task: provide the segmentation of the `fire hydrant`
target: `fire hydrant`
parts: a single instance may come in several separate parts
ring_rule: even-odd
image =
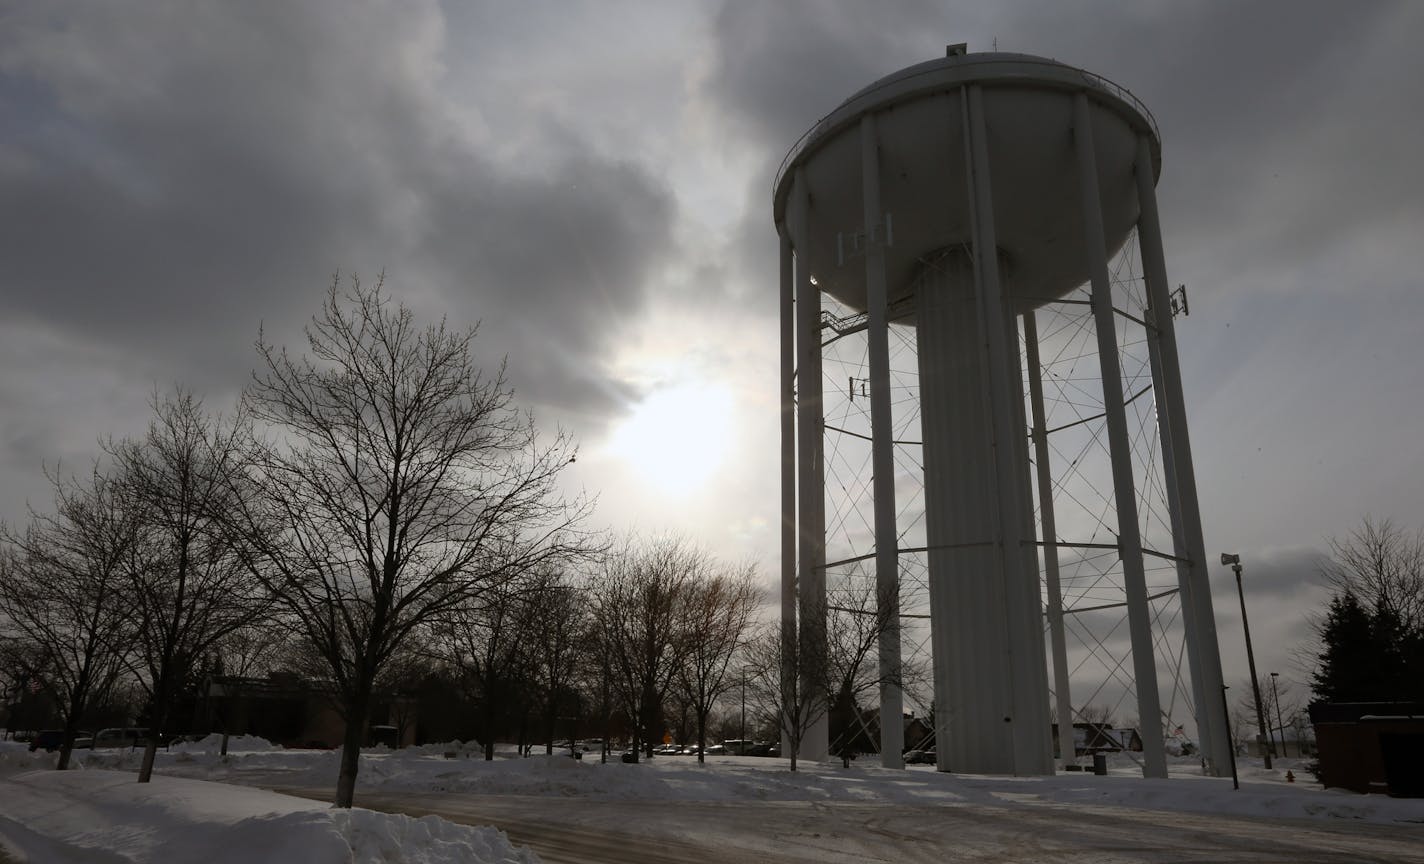
[[[1286,782],[1291,783],[1295,782],[1295,777],[1292,771],[1288,770],[1285,776]]]

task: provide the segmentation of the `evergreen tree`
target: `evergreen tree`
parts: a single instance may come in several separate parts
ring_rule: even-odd
[[[1316,698],[1328,702],[1375,701],[1424,701],[1424,530],[1408,533],[1387,520],[1377,521],[1368,518],[1344,539],[1331,539],[1329,556],[1321,570],[1334,591],[1326,616],[1315,625],[1321,646],[1312,685]]]
[[[1366,608],[1352,592],[1347,591],[1332,598],[1328,612],[1320,627],[1323,649],[1311,684],[1317,698],[1326,702],[1358,702],[1411,700],[1424,698],[1424,653],[1420,649],[1424,637],[1405,628],[1392,608],[1385,604],[1377,604],[1373,610]]]

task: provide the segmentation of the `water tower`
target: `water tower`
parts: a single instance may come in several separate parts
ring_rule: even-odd
[[[1160,168],[1160,139],[1151,113],[1129,92],[1094,74],[1043,58],[1007,53],[970,54],[952,45],[945,57],[902,69],[857,92],[808,131],[785,158],[774,184],[774,218],[781,240],[781,310],[783,622],[814,643],[825,638],[827,550],[823,346],[856,330],[865,338],[866,378],[847,385],[866,404],[868,456],[873,549],[855,558],[871,568],[884,632],[880,642],[881,718],[901,717],[899,604],[903,555],[897,524],[895,430],[892,425],[891,334],[913,332],[916,363],[921,496],[922,554],[925,562],[938,765],[942,771],[1031,775],[1054,772],[1052,728],[1072,728],[1059,555],[1091,548],[1112,558],[1129,637],[1126,653],[1147,777],[1167,774],[1152,603],[1174,593],[1190,672],[1191,717],[1209,772],[1220,770],[1229,758],[1221,675],[1154,188]],[[1078,543],[1057,529],[1038,322],[1041,309],[1076,303],[1095,341],[1094,377],[1101,406],[1083,419],[1103,444],[1109,542]],[[1132,458],[1141,437],[1129,430],[1127,405],[1148,409],[1171,535],[1161,543],[1144,542],[1141,481]],[[1116,306],[1109,264],[1133,236],[1140,263],[1141,314]],[[1141,328],[1151,367],[1150,392],[1125,392],[1119,331],[1125,323]],[[880,749],[886,766],[901,766],[902,724],[883,722]],[[826,724],[821,721],[803,740],[803,757],[826,758]],[[1173,588],[1149,593],[1147,558],[1172,574]],[[822,300],[852,314],[827,315]]]

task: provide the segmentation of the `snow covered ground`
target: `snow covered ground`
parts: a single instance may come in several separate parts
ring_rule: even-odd
[[[80,756],[81,770],[58,772],[50,770],[56,756],[29,752],[25,746],[0,741],[0,861],[64,864],[71,862],[203,862],[207,864],[388,862],[419,864],[518,862],[536,864],[537,856],[515,847],[496,829],[459,825],[433,815],[418,819],[360,809],[338,810],[318,802],[250,787],[176,776],[176,768],[220,760],[217,754],[162,753],[152,784],[135,783],[137,754],[100,751]],[[100,766],[110,760],[122,766],[118,771]]]
[[[40,770],[53,764],[54,755],[28,753],[21,745],[0,744],[0,846],[20,860],[204,861],[210,864],[258,860],[323,864],[327,861],[535,861],[492,829],[460,826],[432,816],[418,819],[357,809],[346,812],[251,787],[331,790],[338,771],[335,751],[284,751],[259,740],[233,739],[227,757],[218,756],[215,740],[159,752],[154,783],[144,788],[131,781],[141,754],[124,751],[79,752],[80,770],[63,773]],[[956,806],[1034,804],[1099,809],[1152,810],[1296,820],[1424,824],[1424,802],[1320,789],[1295,759],[1280,760],[1271,772],[1249,759],[1242,767],[1242,789],[1233,791],[1230,779],[1205,778],[1190,759],[1174,765],[1171,780],[1143,780],[1130,758],[1115,757],[1108,777],[1069,773],[1047,778],[973,777],[938,773],[927,766],[888,772],[862,760],[851,767],[803,763],[794,775],[783,760],[712,756],[704,766],[691,757],[662,757],[637,765],[556,756],[519,759],[508,753],[490,763],[444,744],[393,752],[375,749],[363,757],[356,798],[399,793],[526,796],[545,799],[554,807],[570,800],[693,802],[852,802]],[[74,855],[75,850],[111,850],[113,858]],[[1289,769],[1297,782],[1284,781]]]

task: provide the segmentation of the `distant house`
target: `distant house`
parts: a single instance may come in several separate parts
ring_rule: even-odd
[[[1116,729],[1109,723],[1073,723],[1074,749],[1074,756],[1089,755],[1097,753],[1129,751],[1138,752],[1142,751],[1142,742],[1137,730],[1128,728]],[[1060,758],[1058,726],[1053,723],[1052,734],[1055,758]]]
[[[935,745],[935,732],[933,726],[925,719],[911,714],[905,717],[904,733],[903,740],[907,749],[929,749]]]
[[[329,695],[313,683],[287,673],[275,673],[265,679],[222,675],[212,680],[207,695],[208,725],[211,731],[256,735],[278,744],[291,747],[339,747],[343,742],[345,723]],[[366,744],[382,743],[392,746],[405,746],[415,743],[414,700],[398,698],[379,702],[373,706],[366,737]]]

